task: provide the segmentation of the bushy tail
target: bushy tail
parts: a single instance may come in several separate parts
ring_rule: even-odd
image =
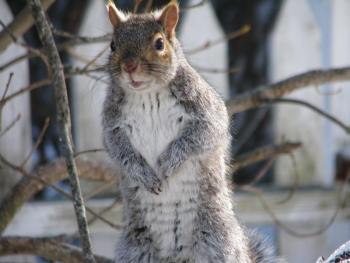
[[[254,263],[281,263],[286,262],[280,258],[276,257],[274,250],[269,244],[269,242],[254,231],[250,231],[248,232],[249,244],[249,251],[250,257]]]

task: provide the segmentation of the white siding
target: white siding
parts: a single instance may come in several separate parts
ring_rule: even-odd
[[[20,114],[21,118],[12,129],[0,138],[0,153],[7,159],[13,163],[20,164],[31,150],[31,139],[29,93],[25,93],[6,103],[1,113],[0,132],[6,128]],[[0,73],[0,99],[3,95],[11,71],[14,73],[7,96],[28,85],[28,65],[27,60],[12,66],[1,72]],[[15,173],[1,165],[0,174],[0,200],[9,190],[19,178],[19,174]],[[0,54],[0,66],[13,59],[23,54],[27,51],[17,45],[11,44],[4,52]],[[13,19],[10,10],[4,1],[0,1],[0,16],[2,21],[6,24],[10,23]],[[28,166],[29,168],[30,163],[29,161]]]
[[[283,6],[271,40],[271,81],[277,81],[308,70],[322,68],[326,64],[322,58],[325,52],[330,52],[332,66],[344,66],[350,64],[350,56],[348,51],[350,42],[350,33],[346,25],[350,22],[348,14],[350,7],[349,1],[331,1],[332,11],[331,16],[322,19],[330,19],[332,36],[329,45],[321,42],[321,30],[315,19],[314,13],[308,1],[302,0],[286,0]],[[321,184],[327,186],[332,185],[334,180],[334,167],[335,153],[346,144],[350,142],[349,136],[337,127],[330,123],[330,136],[325,136],[325,126],[328,121],[310,110],[296,105],[279,104],[275,109],[275,118],[276,140],[281,141],[283,137],[288,140],[301,141],[305,146],[295,154],[298,172],[302,183],[309,184]],[[332,107],[330,113],[338,117],[346,123],[350,123],[350,103],[350,92],[347,88],[349,82],[330,86],[330,90],[335,92],[330,96]],[[292,93],[289,97],[307,101],[323,109],[324,105],[324,93],[321,87],[310,87]],[[276,168],[276,180],[278,184],[289,184],[293,181],[294,173],[293,165],[288,157],[281,157],[278,162]],[[329,139],[330,144],[326,145]],[[328,171],[329,167],[333,170]]]

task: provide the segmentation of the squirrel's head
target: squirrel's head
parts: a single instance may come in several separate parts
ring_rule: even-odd
[[[109,71],[113,79],[124,89],[136,91],[144,90],[148,88],[165,86],[175,75],[178,62],[175,50],[176,43],[175,34],[175,30],[179,17],[179,8],[176,1],[172,1],[162,9],[158,11],[146,14],[126,14],[120,11],[111,0],[107,6],[109,18],[114,30],[113,37],[111,44],[111,54],[109,60]]]

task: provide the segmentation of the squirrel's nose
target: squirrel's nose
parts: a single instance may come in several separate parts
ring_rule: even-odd
[[[134,61],[129,61],[125,63],[123,67],[124,71],[130,74],[136,71],[137,67],[138,67],[138,63]]]

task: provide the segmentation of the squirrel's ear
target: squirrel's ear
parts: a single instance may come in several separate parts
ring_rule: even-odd
[[[121,11],[117,8],[112,0],[109,0],[108,4],[106,6],[108,13],[110,21],[113,27],[118,27],[121,23],[126,21],[126,17],[122,11]]]
[[[165,6],[162,11],[161,9],[160,15],[158,19],[162,24],[168,37],[171,38],[175,35],[175,31],[179,18],[179,7],[177,1],[172,0],[167,6]]]

